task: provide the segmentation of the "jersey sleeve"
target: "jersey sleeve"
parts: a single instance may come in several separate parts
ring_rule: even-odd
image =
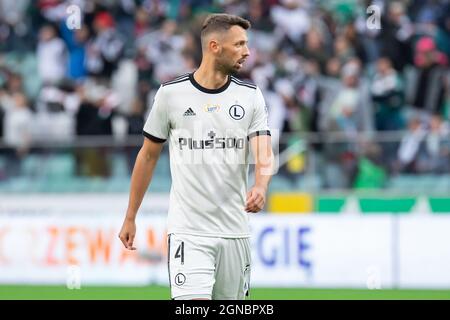
[[[253,136],[266,135],[271,135],[270,130],[268,124],[268,116],[267,107],[263,96],[261,91],[258,86],[256,89],[256,93],[254,105],[254,111],[253,116],[248,132],[248,139],[252,138]]]
[[[161,86],[158,90],[155,96],[153,104],[143,129],[143,135],[147,138],[153,141],[158,143],[162,143],[166,141],[169,135],[169,124],[167,100],[166,99],[163,92],[163,87]]]

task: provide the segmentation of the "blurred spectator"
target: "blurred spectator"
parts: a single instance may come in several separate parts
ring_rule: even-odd
[[[111,90],[107,81],[98,77],[96,78],[91,78],[84,83],[83,85],[78,87],[78,93],[81,98],[81,103],[77,113],[76,131],[77,135],[112,135],[112,126],[111,122],[113,114],[120,102],[117,94]]]
[[[44,85],[40,91],[36,101],[35,127],[37,131],[34,137],[34,141],[53,142],[62,142],[73,141],[75,134],[75,114],[79,107],[80,103],[80,98],[76,93],[71,83],[64,82],[58,86],[50,85]]]
[[[351,45],[351,44],[347,38],[343,35],[336,37],[334,44],[334,48],[335,56],[339,61],[342,65],[346,63],[355,56],[355,50]]]
[[[302,123],[301,128],[298,130],[317,132],[319,131],[319,118],[320,116],[319,107],[322,96],[320,90],[319,78],[320,74],[320,69],[319,64],[315,59],[303,61],[302,65],[303,73],[302,77],[298,77],[295,79],[296,95],[300,109],[300,115]]]
[[[424,126],[419,118],[415,116],[409,121],[408,126],[408,130],[401,140],[398,150],[397,155],[397,160],[394,166],[395,172],[416,173],[418,172],[417,164],[417,160],[419,155],[420,147],[424,138],[426,135],[426,131]]]
[[[88,42],[87,47],[87,54],[86,61],[89,74],[106,78],[110,78],[117,67],[120,59],[122,56],[124,48],[124,43],[120,36],[115,31],[115,22],[113,16],[106,12],[100,12],[95,17],[93,24],[95,33],[95,37]]]
[[[87,74],[86,67],[86,48],[87,42],[89,38],[89,31],[86,25],[82,25],[81,29],[75,30],[69,30],[65,23],[61,23],[60,26],[61,35],[64,40],[67,47],[69,56],[68,59],[68,70],[67,74],[68,78],[72,79],[77,80],[83,79]]]
[[[117,20],[117,30],[123,37],[125,47],[125,51],[133,49],[134,43],[134,31],[135,24],[134,19],[137,8],[137,1],[133,0],[117,0],[117,6],[115,10],[115,16]]]
[[[28,7],[30,6],[30,0],[0,0],[0,51],[25,50],[31,48],[29,29],[27,22],[26,12]]]
[[[326,69],[326,65],[330,58],[330,54],[325,46],[325,40],[323,35],[319,29],[313,27],[306,33],[304,43],[298,51],[300,55],[307,59],[316,61],[319,65],[320,69],[320,73],[324,73]]]
[[[415,30],[416,28],[416,35],[420,37],[431,37],[436,44],[437,50],[443,52],[448,57],[450,54],[450,39],[449,35],[450,29],[450,16],[448,13],[450,10],[450,2],[446,1],[424,1],[423,5],[417,8],[417,12],[414,12],[416,23]]]
[[[335,78],[339,78],[340,72],[342,66],[340,60],[336,57],[331,57],[327,62],[326,66],[326,70],[325,75]]]
[[[375,122],[377,130],[399,130],[404,127],[402,109],[404,101],[401,80],[397,72],[393,67],[391,61],[387,58],[381,58],[377,61],[376,68],[376,72],[373,79],[371,87],[372,96],[375,106]]]
[[[166,9],[167,5],[162,1],[147,0],[143,0],[141,8],[142,7],[149,15],[150,26],[159,26],[161,23],[166,17]]]
[[[4,94],[0,96],[0,105],[2,99],[6,99],[10,98],[12,94],[16,93],[20,93],[24,91],[23,81],[22,77],[18,74],[11,71],[12,70],[5,69],[4,75],[5,79],[4,80],[5,82],[2,90],[1,88],[0,91]],[[3,101],[4,104],[7,104],[7,101]]]
[[[358,60],[353,60],[344,65],[341,72],[341,83],[336,89],[336,96],[333,98],[326,115],[326,129],[329,131],[340,131],[345,133],[350,136],[354,136],[359,130],[370,130],[370,125],[367,118],[370,112],[367,100],[367,89],[365,84],[361,82],[360,73],[360,66]]]
[[[350,180],[353,181],[352,184],[355,189],[378,189],[383,188],[386,182],[387,174],[385,168],[383,168],[383,162],[382,151],[380,146],[374,143],[368,143],[362,146],[363,152],[361,156],[358,159],[355,169],[354,178]]]
[[[276,27],[275,33],[279,34],[285,46],[294,47],[301,41],[301,37],[307,32],[310,27],[311,21],[308,13],[303,6],[307,1],[293,0],[282,0],[279,5],[273,7],[271,11],[271,18]]]
[[[416,44],[414,61],[416,66],[421,67],[427,67],[431,65],[438,65],[445,66],[448,64],[448,60],[447,56],[443,53],[437,50],[435,42],[432,38],[428,37],[422,37]]]
[[[122,59],[112,79],[110,87],[112,92],[117,96],[118,101],[120,101],[117,107],[116,111],[125,115],[129,115],[132,111],[132,105],[136,97],[138,89],[138,70],[136,65],[133,60],[127,59]]]
[[[46,21],[56,23],[65,16],[65,12],[67,5],[67,1],[61,0],[37,0],[37,6],[39,9],[40,14],[41,14]],[[84,2],[85,1],[81,0],[80,2]]]
[[[442,53],[437,50],[434,40],[428,37],[423,37],[416,43],[414,61],[417,68],[411,69],[408,75],[407,80],[409,84],[408,93],[408,101],[416,108],[420,110],[424,110],[430,113],[442,112],[444,101],[444,78],[446,71],[445,66],[448,61],[447,57]]]
[[[155,76],[162,81],[165,81],[192,70],[187,70],[189,66],[184,63],[184,59],[182,55],[182,51],[184,47],[186,39],[181,35],[177,34],[177,26],[174,20],[166,20],[163,24],[161,30],[148,33],[137,39],[137,46],[147,61],[154,66],[153,72]]]
[[[135,38],[138,38],[149,31],[150,29],[150,16],[148,12],[142,7],[138,7],[140,8],[137,8],[135,14],[134,35]]]
[[[411,47],[411,42],[413,34],[413,26],[410,19],[406,13],[405,4],[400,1],[391,1],[387,2],[387,14],[382,15],[382,30],[378,35],[378,41],[381,56],[386,56],[392,61],[395,69],[399,71],[402,71],[405,65],[412,62]]]
[[[450,163],[449,159],[450,153],[450,141],[447,139],[450,135],[450,128],[447,123],[444,123],[439,115],[433,115],[430,120],[429,124],[430,128],[428,133],[424,140],[423,146],[423,150],[418,161],[418,170],[421,172],[436,173],[441,174],[450,171]]]
[[[28,153],[31,142],[31,138],[33,133],[33,120],[31,111],[29,110],[28,103],[24,94],[20,93],[12,93],[12,107],[6,111],[4,118],[4,143],[10,148],[7,157],[7,169],[6,171],[9,176],[16,176],[20,174],[22,160]]]
[[[37,48],[38,69],[40,78],[43,83],[56,84],[62,80],[63,80],[66,75],[66,48],[64,43],[57,35],[56,28],[52,25],[46,25],[39,31],[39,40]]]
[[[349,23],[344,27],[343,34],[346,39],[350,44],[354,51],[355,56],[364,64],[369,61],[363,44],[362,38],[357,32],[357,31],[356,27],[354,23]]]
[[[108,81],[103,78],[98,77],[87,80],[83,85],[78,87],[78,93],[81,98],[81,102],[76,117],[76,133],[80,136],[112,136],[113,132],[112,125],[112,120],[114,113],[120,102],[117,94],[110,89]],[[101,147],[99,148],[89,148],[81,149],[77,155],[77,171],[79,175],[108,177],[111,172],[108,148]]]
[[[325,144],[324,152],[324,156],[327,163],[324,177],[326,186],[332,188],[346,188],[352,185],[356,170],[358,158],[357,158],[358,146],[354,143],[359,131],[372,131],[371,108],[368,84],[361,77],[360,62],[356,58],[346,63],[341,70],[341,81],[337,83],[335,79],[322,80],[328,91],[327,95],[322,102],[319,122],[321,129],[327,132],[336,132],[338,137],[346,137],[350,139],[348,142],[336,142],[329,144]]]
[[[22,79],[20,75],[14,73],[7,69],[0,69],[0,81],[2,81],[0,88],[0,137],[3,137],[5,140],[6,122],[6,114],[13,110],[17,108],[17,99],[14,95],[23,95],[23,84]],[[20,103],[20,97],[19,100]],[[0,152],[1,155],[1,149]]]
[[[253,30],[265,32],[270,32],[273,30],[274,26],[269,16],[270,11],[268,9],[264,4],[265,1],[256,0],[249,1],[248,9],[248,13],[243,17],[250,21]]]

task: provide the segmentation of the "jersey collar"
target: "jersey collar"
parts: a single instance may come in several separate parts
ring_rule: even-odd
[[[206,93],[211,94],[215,94],[220,93],[226,90],[229,86],[231,82],[231,77],[232,76],[228,75],[228,79],[226,83],[221,87],[216,89],[209,89],[202,86],[195,80],[193,74],[195,73],[190,73],[189,76],[189,78],[193,86],[197,88],[199,90]]]

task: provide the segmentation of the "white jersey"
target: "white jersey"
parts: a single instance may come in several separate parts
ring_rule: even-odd
[[[267,110],[261,90],[254,85],[243,82],[230,75],[224,87],[216,89],[207,89],[198,84],[191,73],[161,85],[156,95],[151,111],[145,124],[143,133],[146,138],[161,143],[169,139],[170,164],[172,180],[168,217],[168,233],[176,233],[231,238],[249,237],[248,214],[245,210],[249,157],[249,138],[256,135],[270,135],[267,120]]]

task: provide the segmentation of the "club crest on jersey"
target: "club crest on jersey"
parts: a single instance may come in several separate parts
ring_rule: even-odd
[[[220,110],[220,106],[218,105],[213,105],[209,104],[205,106],[204,111],[208,113],[218,112]]]
[[[245,113],[245,111],[243,107],[237,104],[233,105],[232,105],[229,110],[229,115],[235,120],[240,120],[244,117]]]

